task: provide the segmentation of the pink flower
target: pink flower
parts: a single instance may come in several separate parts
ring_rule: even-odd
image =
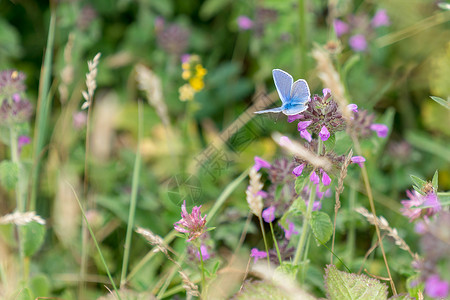
[[[358,112],[358,106],[355,104],[350,104],[346,106],[348,107],[347,108],[354,112]]]
[[[321,202],[319,201],[315,201],[313,202],[313,206],[312,210],[314,211],[322,209],[321,208]],[[308,201],[305,201],[306,206],[308,207],[309,203],[309,199]]]
[[[426,280],[425,285],[425,293],[429,296],[435,298],[442,298],[440,299],[446,298],[449,294],[450,287],[448,282],[444,281],[440,279],[439,275],[435,274],[436,275],[432,275]]]
[[[300,121],[298,124],[298,131],[300,132],[307,129],[307,127],[313,122],[310,120],[308,121]]]
[[[329,189],[328,188],[325,192],[321,192],[320,190],[320,186],[318,184],[316,187],[316,194],[319,199],[323,199],[324,195],[326,197],[330,197],[331,195],[331,190]]]
[[[262,168],[270,168],[271,166],[272,165],[268,162],[257,156],[255,156],[254,159],[255,163],[253,169],[254,167],[256,171],[258,171]]]
[[[73,114],[73,127],[76,129],[80,129],[84,127],[86,125],[87,121],[87,116],[86,112],[82,111],[80,111]]]
[[[310,133],[305,129],[305,130],[300,131],[300,136],[309,142],[310,142],[312,141],[312,137]]]
[[[317,185],[318,184],[320,183],[320,179],[318,175],[317,175],[315,171],[312,171],[310,175],[310,180]]]
[[[436,194],[433,192],[423,195],[414,190],[412,191],[407,190],[406,194],[409,199],[407,200],[402,200],[401,202],[404,207],[400,209],[401,213],[405,216],[409,218],[410,222],[414,221],[424,215],[429,217],[434,215],[441,210],[441,206],[438,199]],[[425,208],[420,208],[421,205],[430,206]]]
[[[190,215],[186,209],[186,202],[184,199],[181,209],[181,215],[182,219],[174,224],[174,229],[182,233],[187,233],[189,237],[187,241],[191,241],[201,236],[204,232],[206,221],[206,214],[203,218],[201,215],[201,210],[200,212],[201,207],[194,206]]]
[[[321,169],[322,177],[322,183],[326,186],[330,185],[331,181],[331,179],[326,172]]]
[[[252,248],[251,250],[251,254],[250,256],[255,258],[255,262],[260,259],[266,258],[267,257],[267,253],[265,251],[261,251],[256,248]]]
[[[363,164],[366,160],[363,156],[354,156],[351,158],[351,162],[353,163],[357,163],[362,169]]]
[[[209,255],[208,250],[206,246],[202,244],[200,247],[200,249],[203,261],[205,261],[209,259],[210,257],[210,253]],[[196,254],[199,260],[200,260],[200,254],[197,250],[197,254]]]
[[[296,120],[303,118],[303,115],[301,114],[298,114],[294,115],[288,115],[288,122],[291,123]]]
[[[275,207],[273,206],[269,206],[269,207],[264,210],[263,209],[262,216],[263,218],[266,223],[272,223],[275,218]]]
[[[293,169],[292,173],[297,177],[301,175],[303,170],[305,166],[304,162],[303,164],[301,164]]]
[[[329,88],[325,88],[322,90],[324,98],[326,97],[330,97],[331,95],[331,90]]]
[[[19,94],[18,93],[14,93],[12,96],[12,98],[15,103],[19,103],[21,100],[21,98]]]
[[[293,223],[288,220],[286,220],[286,222],[288,225],[288,229],[282,227],[285,233],[285,236],[287,240],[291,240],[290,239],[293,234],[298,234],[298,231],[295,231],[295,228],[294,223]]]
[[[319,136],[322,141],[327,141],[329,139],[330,135],[330,133],[326,127],[327,126],[323,126],[321,129],[320,133],[319,131]]]
[[[192,55],[188,54],[182,54],[181,57],[181,62],[184,63],[188,63],[190,59],[190,56]]]
[[[389,130],[387,126],[383,124],[379,124],[373,123],[375,124],[371,124],[370,127],[371,130],[376,132],[378,136],[379,137],[383,138],[387,137],[388,133]]]
[[[253,21],[249,18],[246,16],[239,16],[237,19],[237,21],[238,25],[241,30],[248,30],[252,28],[253,26]]]
[[[282,147],[283,146],[287,147],[292,145],[292,144],[291,140],[287,137],[286,136],[282,136],[280,139],[279,143]]]
[[[334,22],[334,27],[337,37],[339,37],[345,34],[349,31],[349,25],[346,23],[338,19],[335,19]]]
[[[349,38],[349,44],[352,49],[357,52],[361,52],[366,50],[367,46],[367,42],[363,34],[358,34],[353,36]]]
[[[260,196],[264,199],[267,198],[268,194],[268,193],[262,190],[260,191],[259,191],[255,194],[259,196]]]
[[[380,10],[378,10],[372,19],[371,23],[374,28],[380,27],[382,26],[386,26],[390,25],[390,21],[388,16],[386,12],[386,10],[382,9]]]

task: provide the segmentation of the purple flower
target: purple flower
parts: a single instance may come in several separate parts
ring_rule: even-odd
[[[251,250],[251,254],[250,256],[255,258],[255,262],[260,259],[266,258],[267,257],[267,253],[265,251],[261,251],[256,248],[252,248]]]
[[[427,226],[424,221],[419,221],[417,222],[416,223],[414,229],[415,232],[421,235],[425,234],[427,231]]]
[[[329,139],[330,135],[330,133],[326,127],[327,126],[323,126],[321,129],[320,133],[319,131],[319,136],[322,141],[327,141]]]
[[[181,209],[181,215],[182,219],[174,224],[174,229],[182,233],[187,233],[189,237],[187,241],[191,241],[201,236],[204,232],[206,221],[206,214],[203,218],[201,215],[201,210],[200,212],[201,207],[194,206],[190,215],[186,209],[186,202],[184,199]]]
[[[295,228],[294,223],[293,223],[288,220],[286,220],[286,222],[288,225],[288,229],[282,227],[285,233],[285,236],[287,240],[291,240],[290,239],[293,234],[298,234],[298,231],[295,231]]]
[[[257,156],[255,156],[254,159],[255,163],[253,169],[254,167],[256,171],[258,171],[262,168],[270,168],[271,166],[272,165],[268,162]]]
[[[31,142],[31,141],[30,137],[23,135],[18,137],[18,153],[20,154],[22,150],[23,147]]]
[[[319,201],[315,201],[313,202],[313,206],[312,210],[314,211],[322,209],[321,208],[321,202]],[[309,203],[309,199],[308,201],[305,201],[306,206],[308,207]]]
[[[374,16],[371,22],[372,26],[375,28],[383,26],[387,26],[390,25],[390,21],[388,16],[386,12],[386,10],[382,9],[380,10],[378,10]]]
[[[387,137],[388,132],[389,130],[387,126],[383,124],[379,124],[376,123],[372,124],[371,123],[370,128],[371,130],[376,132],[378,136],[379,137],[383,138]]]
[[[367,160],[362,156],[354,156],[351,158],[351,162],[353,163],[357,163],[362,169],[362,164]]]
[[[253,21],[249,18],[246,16],[239,16],[237,19],[237,21],[238,25],[241,30],[248,30],[252,28],[253,26]]]
[[[316,185],[320,183],[320,179],[318,175],[317,175],[315,171],[312,171],[310,175],[310,178],[311,182],[315,183]]]
[[[331,96],[331,90],[329,88],[325,88],[322,90],[324,98],[328,96],[328,97]]]
[[[441,206],[438,199],[436,194],[433,191],[425,195],[422,195],[415,190],[411,191],[407,190],[406,194],[409,199],[407,200],[402,200],[401,202],[404,207],[400,209],[401,213],[405,216],[409,218],[410,222],[414,221],[414,220],[419,218],[423,215],[429,216],[429,217],[434,215],[441,210]],[[420,208],[421,205],[430,206],[425,208]]]
[[[310,133],[305,129],[305,130],[300,131],[300,136],[309,142],[310,142],[312,141],[312,137]]]
[[[263,209],[262,216],[263,218],[266,223],[272,223],[275,218],[275,207],[273,206],[269,206],[269,207],[264,210]]]
[[[259,196],[260,196],[264,199],[267,198],[268,194],[268,193],[262,190],[259,191],[255,194]]]
[[[280,139],[279,144],[282,146],[288,147],[292,145],[292,143],[290,139],[286,136],[282,136]]]
[[[200,249],[203,261],[205,261],[209,259],[210,257],[210,253],[209,255],[208,250],[206,246],[202,244],[200,247]],[[200,261],[200,254],[197,250],[197,256]]]
[[[358,112],[358,106],[355,104],[350,104],[346,106],[348,107],[347,108],[354,112]]]
[[[334,27],[337,37],[339,37],[345,34],[349,31],[349,25],[346,23],[338,19],[335,19],[334,22]]]
[[[303,115],[301,114],[297,114],[295,115],[289,115],[288,118],[288,122],[291,123],[296,120],[303,118]]]
[[[12,100],[16,103],[20,102],[21,100],[21,98],[19,94],[18,93],[14,93],[12,96]]]
[[[300,132],[304,130],[306,130],[306,128],[313,122],[310,120],[308,121],[300,121],[298,124],[298,131]]]
[[[330,197],[331,195],[331,190],[329,189],[328,188],[325,192],[321,192],[320,190],[320,186],[318,184],[316,187],[316,194],[319,199],[323,199],[324,195],[326,197]]]
[[[191,55],[186,53],[184,54],[182,54],[180,60],[181,58],[181,62],[184,63],[188,63],[190,59]]]
[[[331,181],[331,179],[326,172],[321,169],[322,177],[322,183],[326,186],[330,185]]]
[[[303,170],[305,166],[304,162],[303,164],[301,164],[293,169],[292,174],[293,174],[297,177],[301,175]]]
[[[349,44],[352,49],[357,52],[361,52],[366,50],[367,46],[367,42],[365,37],[361,34],[357,34],[349,38]]]
[[[425,293],[429,296],[435,298],[447,298],[450,288],[449,283],[440,279],[439,275],[435,274],[428,277],[425,283]]]

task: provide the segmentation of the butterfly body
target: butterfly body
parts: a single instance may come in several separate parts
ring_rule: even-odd
[[[259,114],[271,112],[276,113],[282,112],[286,115],[295,115],[301,113],[307,109],[307,104],[310,100],[310,91],[306,80],[300,79],[294,82],[292,76],[286,72],[282,70],[278,69],[273,69],[273,75],[274,81],[279,95],[282,102],[282,106],[281,107],[255,112],[255,113]]]

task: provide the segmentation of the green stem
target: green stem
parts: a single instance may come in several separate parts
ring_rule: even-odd
[[[272,222],[270,223],[269,223],[272,235],[273,240],[275,245],[276,250],[279,261],[280,267],[282,263],[282,261],[281,256],[278,245],[277,241],[275,237],[273,226]]]
[[[129,213],[128,220],[126,237],[124,249],[124,255],[123,259],[121,276],[120,287],[122,288],[126,281],[126,277],[129,259],[130,251],[131,241],[133,230],[136,209],[138,188],[139,182],[139,178],[141,163],[141,156],[140,147],[142,139],[143,123],[142,105],[140,101],[138,101],[138,139],[137,146],[136,155],[133,173],[132,184],[132,188]]]
[[[112,277],[107,264],[102,254],[101,250],[93,232],[92,229],[89,224],[84,210],[82,205],[73,187],[70,183],[67,182],[73,193],[79,206],[82,213],[83,218],[86,224],[88,230],[99,254],[99,256],[104,267],[110,280],[112,286],[115,292],[118,299],[121,300],[120,294]]]
[[[263,239],[267,256],[267,260],[269,268],[270,268],[270,259],[269,255],[268,246],[265,234],[265,232],[263,224],[262,217],[260,216],[258,216],[260,223],[261,230],[263,237]]]
[[[355,218],[350,218],[350,222],[348,231],[347,242],[347,260],[351,261],[354,256],[355,242],[355,236],[356,230],[355,225]],[[350,212],[354,212],[355,205],[356,201],[356,189],[352,186],[351,185],[350,190],[348,206],[348,211]]]
[[[46,135],[47,123],[49,119],[49,113],[51,105],[51,98],[49,95],[51,76],[51,69],[53,54],[53,48],[56,23],[56,5],[51,5],[50,16],[50,22],[43,68],[40,77],[40,87],[38,104],[34,138],[34,148],[33,159],[34,159],[31,177],[31,186],[29,210],[33,212],[36,208],[37,190],[38,188],[39,174],[41,162],[41,154],[44,144]]]

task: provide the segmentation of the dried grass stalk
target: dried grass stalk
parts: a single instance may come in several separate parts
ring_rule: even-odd
[[[101,58],[101,53],[97,53],[93,59],[94,60],[88,61],[88,69],[89,71],[86,75],[86,81],[87,91],[82,91],[83,99],[84,97],[85,101],[82,106],[81,109],[85,109],[87,108],[91,105],[96,87],[97,87],[96,78],[98,71],[97,67],[98,67],[100,56]]]
[[[259,217],[261,217],[263,206],[262,196],[258,194],[262,190],[263,186],[263,185],[260,181],[261,175],[256,169],[252,168],[249,173],[250,182],[246,192],[248,205],[252,213]]]
[[[11,214],[8,214],[0,218],[0,224],[14,224],[20,226],[25,225],[29,223],[34,221],[42,225],[46,224],[45,220],[39,216],[33,211],[27,212],[19,212],[17,211]]]

